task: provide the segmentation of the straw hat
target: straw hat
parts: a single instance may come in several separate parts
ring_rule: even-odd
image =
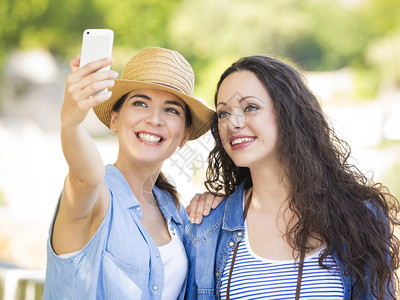
[[[209,130],[211,121],[214,111],[209,108],[199,100],[193,97],[194,78],[194,74],[190,65],[182,55],[175,51],[162,48],[155,47],[146,49],[134,55],[126,65],[124,69],[120,80],[115,80],[115,85],[109,89],[112,93],[111,98],[93,108],[96,115],[107,127],[110,127],[111,112],[114,105],[122,96],[134,90],[147,88],[167,91],[177,96],[185,102],[189,108],[192,118],[193,130],[189,138],[190,141],[199,137]]]

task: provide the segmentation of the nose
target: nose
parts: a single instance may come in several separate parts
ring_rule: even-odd
[[[164,125],[164,120],[162,114],[162,109],[158,108],[153,108],[149,110],[148,114],[145,119],[146,122],[154,126],[159,126]]]
[[[246,122],[245,118],[245,114],[243,113],[241,109],[234,109],[231,113],[231,115],[228,120],[228,130],[233,131],[240,129],[244,127],[245,127]]]

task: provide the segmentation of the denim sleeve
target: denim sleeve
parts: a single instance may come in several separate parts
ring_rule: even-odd
[[[180,205],[180,209],[179,213],[182,221],[183,228],[185,228],[186,225],[189,221],[189,217],[186,211],[186,209],[182,203]]]

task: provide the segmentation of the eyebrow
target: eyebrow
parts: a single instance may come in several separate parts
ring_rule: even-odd
[[[164,102],[167,104],[174,105],[181,107],[184,111],[184,108],[179,102],[171,100],[168,100]]]
[[[148,96],[144,94],[136,94],[132,95],[129,99],[136,98],[141,98],[151,101],[152,99]]]
[[[239,104],[245,100],[247,100],[249,98],[255,99],[259,101],[263,101],[262,100],[255,96],[248,96],[244,97],[239,100]],[[220,105],[226,105],[229,103],[224,102],[220,102],[217,104],[217,108]]]
[[[152,101],[152,98],[144,94],[134,94],[128,99],[137,98],[142,98],[149,101]],[[178,106],[182,108],[184,111],[184,107],[177,101],[171,100],[166,100],[165,103],[166,104]]]

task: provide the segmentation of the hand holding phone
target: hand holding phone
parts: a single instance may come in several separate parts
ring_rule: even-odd
[[[80,66],[81,67],[91,62],[104,58],[110,57],[112,56],[112,52],[114,33],[111,29],[86,29],[83,34],[81,55]],[[102,68],[96,71],[110,70],[110,64],[106,67]],[[107,91],[107,89],[101,91],[98,93],[103,93]]]

